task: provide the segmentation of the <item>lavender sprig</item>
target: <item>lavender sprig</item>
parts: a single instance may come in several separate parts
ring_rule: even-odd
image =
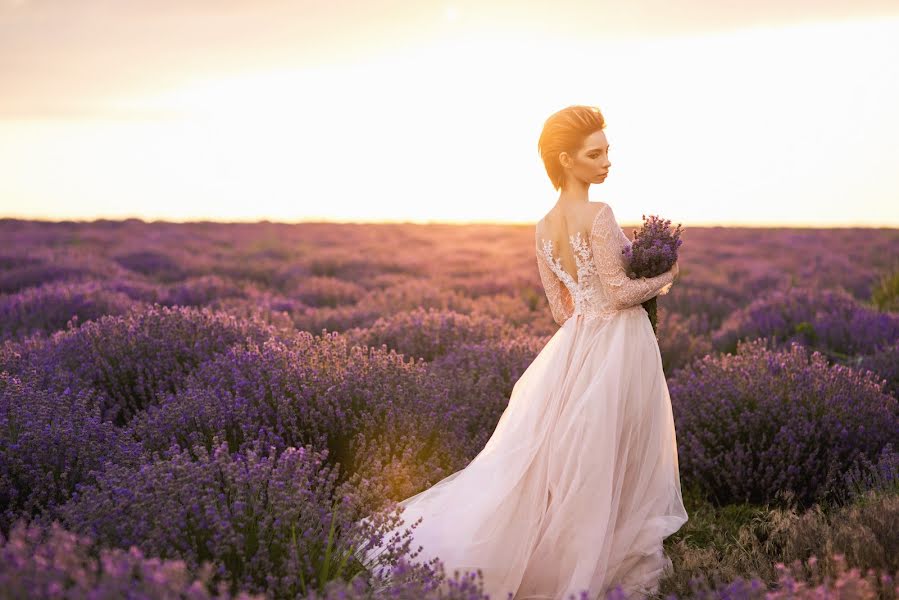
[[[634,230],[633,242],[621,250],[628,268],[627,275],[632,279],[643,277],[654,277],[669,271],[678,259],[678,249],[684,241],[679,238],[683,230],[680,223],[673,231],[670,227],[671,221],[652,214],[648,217],[642,214],[644,224],[640,230]],[[654,333],[657,333],[657,302],[655,297],[641,303],[650,318]]]

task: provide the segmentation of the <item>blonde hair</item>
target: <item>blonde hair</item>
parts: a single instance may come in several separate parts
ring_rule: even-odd
[[[538,141],[538,151],[543,161],[547,173],[555,189],[559,190],[564,182],[564,168],[559,159],[559,154],[563,151],[573,155],[581,148],[586,137],[599,130],[605,129],[604,117],[597,106],[571,105],[552,114],[545,122]]]

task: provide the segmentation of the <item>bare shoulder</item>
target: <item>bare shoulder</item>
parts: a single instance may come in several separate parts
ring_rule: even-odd
[[[535,236],[540,237],[542,234],[543,229],[544,225],[544,221],[545,217],[537,221],[536,225],[535,226]]]
[[[596,201],[592,201],[588,203],[592,216],[596,216],[602,210],[607,208],[611,210],[611,207],[607,203]]]
[[[600,215],[606,214],[611,215],[612,211],[611,206],[603,202],[590,202],[589,204],[591,225],[591,229],[595,226],[600,219]]]

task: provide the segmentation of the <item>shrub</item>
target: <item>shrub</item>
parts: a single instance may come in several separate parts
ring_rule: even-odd
[[[260,347],[234,348],[202,365],[177,393],[167,396],[133,421],[133,430],[148,450],[161,450],[174,443],[183,448],[202,443],[210,452],[215,435],[228,442],[232,452],[257,439],[278,449],[310,443],[319,450],[327,448],[331,464],[340,464],[342,473],[371,479],[383,494],[400,499],[465,465],[465,457],[456,443],[466,428],[463,419],[455,417],[463,408],[454,406],[441,380],[431,375],[425,363],[408,361],[391,350],[352,346],[338,333],[317,337],[302,331],[292,340],[270,340]]]
[[[29,524],[23,519],[15,524],[8,539],[0,534],[0,586],[6,598],[89,598],[99,600],[113,600],[126,597],[153,600],[166,600],[184,597],[193,600],[229,600],[233,596],[222,586],[215,595],[209,593],[208,587],[212,575],[211,564],[204,567],[196,576],[188,571],[184,561],[147,558],[136,546],[128,550],[98,548],[89,536],[81,536],[65,530],[56,522],[47,527],[34,523]],[[242,592],[232,598],[236,600],[263,600],[264,595],[252,596]]]
[[[669,311],[662,301],[658,308],[658,341],[664,372],[668,376],[676,370],[682,368],[696,359],[711,353],[712,349],[708,334],[702,332],[707,330],[707,322],[701,313],[693,314],[686,318],[679,313]]]
[[[735,349],[737,341],[761,337],[771,338],[775,345],[785,345],[795,341],[818,350],[832,358],[844,359],[853,355],[874,353],[879,347],[899,341],[899,315],[880,312],[861,304],[847,292],[840,290],[816,290],[805,288],[794,288],[787,290],[775,290],[757,299],[747,306],[734,312],[712,336],[713,344],[717,350],[732,353]]]
[[[478,572],[461,573],[455,572],[453,577],[447,577],[443,565],[438,560],[433,567],[426,570],[413,568],[405,559],[400,559],[383,578],[378,578],[372,581],[358,577],[349,582],[337,580],[328,583],[324,594],[314,600],[367,600],[375,598],[388,598],[398,600],[488,600],[489,596],[483,593],[483,576]]]
[[[883,378],[886,382],[885,387],[886,391],[896,397],[899,397],[899,339],[892,344],[885,346],[879,350],[869,355],[862,357],[858,364],[860,369],[867,369],[872,371],[876,374],[878,378]]]
[[[450,310],[424,309],[421,308],[379,319],[367,329],[356,329],[346,332],[353,342],[370,346],[384,345],[406,356],[416,359],[421,358],[429,362],[453,350],[462,343],[476,343],[495,338],[514,335],[514,331],[502,320],[477,314],[473,315],[460,314]]]
[[[102,257],[73,251],[69,249],[41,248],[32,248],[32,255],[26,258],[13,256],[0,257],[0,261],[7,263],[8,267],[0,269],[0,293],[14,293],[27,288],[58,281],[67,281],[72,282],[110,278],[125,272],[114,262]]]
[[[132,251],[112,257],[118,264],[131,271],[165,282],[176,281],[186,276],[188,272],[179,261],[165,253],[149,249]]]
[[[899,400],[883,393],[881,383],[868,371],[857,371],[841,365],[829,366],[824,356],[795,343],[785,350],[770,349],[765,339],[739,343],[736,355],[708,356],[675,373],[669,384],[677,430],[680,470],[686,482],[695,482],[719,503],[736,502],[762,503],[774,501],[779,492],[792,492],[803,505],[843,492],[842,474],[863,459],[874,460],[888,442],[895,441],[899,416]]]
[[[483,448],[508,404],[511,394],[517,381],[546,343],[546,339],[529,336],[517,336],[512,338],[488,339],[477,342],[464,342],[432,362],[430,366],[435,375],[448,386],[450,401],[459,409],[452,418],[455,425],[464,425],[464,431],[455,433],[457,446],[464,456],[470,460]]]
[[[64,281],[55,281],[40,286],[28,288],[13,294],[0,296],[0,338],[11,338],[36,332],[49,333],[65,328],[68,321],[74,317],[81,322],[98,318],[104,315],[118,315],[126,312],[134,303],[125,293],[108,290],[102,282],[90,281],[75,283]]]
[[[106,463],[134,465],[141,461],[141,448],[129,434],[101,420],[99,407],[92,392],[67,390],[60,393],[39,389],[28,379],[20,379],[0,370],[0,530],[8,533],[10,525],[20,516],[31,517],[68,500],[79,484],[94,481],[97,472],[102,471]]]
[[[243,287],[229,279],[223,278],[217,275],[205,275],[169,284],[159,303],[168,306],[205,306],[211,302],[227,298],[245,298],[247,294]]]
[[[229,454],[226,443],[217,443],[211,455],[201,446],[191,453],[174,448],[137,469],[112,464],[92,486],[82,486],[67,504],[58,508],[54,516],[75,532],[92,535],[102,544],[125,548],[134,545],[146,553],[166,558],[183,559],[191,570],[199,569],[205,560],[214,563],[217,577],[228,581],[233,592],[240,589],[287,598],[322,587],[327,580],[352,575],[362,570],[348,541],[359,535],[353,523],[357,510],[352,493],[334,488],[337,472],[324,464],[324,456],[309,448],[288,448],[278,454],[258,443],[243,453]]]
[[[899,572],[893,574],[871,570],[863,574],[859,568],[847,568],[838,553],[833,558],[840,566],[834,577],[821,574],[817,569],[818,560],[814,555],[806,561],[795,561],[789,566],[778,562],[776,566],[778,573],[777,582],[771,587],[757,577],[744,578],[740,577],[730,582],[710,581],[704,578],[697,578],[692,581],[690,598],[694,600],[721,600],[732,599],[755,600],[814,600],[832,598],[843,598],[857,600],[893,599],[899,597]]]
[[[365,288],[355,283],[328,276],[314,276],[301,279],[295,291],[291,295],[295,296],[306,305],[317,307],[334,307],[344,304],[352,304],[359,300],[365,293]]]
[[[731,281],[719,283],[707,280],[691,281],[682,274],[677,283],[678,291],[658,298],[659,305],[672,313],[676,313],[686,317],[696,315],[699,320],[695,325],[703,327],[694,332],[698,334],[710,333],[713,329],[719,327],[731,313],[746,301],[741,295],[742,291],[734,289]]]
[[[892,443],[888,443],[882,450],[875,462],[863,457],[860,462],[845,473],[843,486],[846,491],[846,498],[845,502],[849,502],[871,491],[880,492],[890,492],[899,493],[899,452],[893,447]]]
[[[101,409],[104,420],[113,420],[118,425],[124,424],[135,414],[154,402],[158,394],[177,391],[189,373],[208,358],[225,351],[233,344],[263,341],[275,333],[273,329],[260,321],[241,320],[223,313],[185,307],[171,308],[153,305],[137,307],[120,316],[106,316],[77,328],[55,334],[45,344],[33,345],[27,356],[19,359],[34,372],[41,374],[40,386],[55,390],[74,389],[92,389],[101,396]]]

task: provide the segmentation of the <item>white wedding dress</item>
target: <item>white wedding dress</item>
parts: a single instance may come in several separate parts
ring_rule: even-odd
[[[539,272],[554,320],[561,326],[514,385],[508,404],[484,449],[466,467],[402,502],[404,527],[423,517],[414,532],[411,549],[423,548],[416,561],[440,557],[448,576],[481,569],[490,599],[566,599],[587,589],[591,599],[600,597],[619,583],[630,599],[656,592],[661,575],[672,562],[662,551],[662,540],[679,529],[689,519],[682,502],[673,414],[657,341],[642,302],[669,290],[674,279],[671,271],[652,278],[628,279],[621,250],[630,243],[607,204],[599,204],[587,241],[578,233],[570,238],[577,265],[577,280],[563,270],[550,242],[535,236]],[[375,547],[364,553],[369,560],[380,551]]]

